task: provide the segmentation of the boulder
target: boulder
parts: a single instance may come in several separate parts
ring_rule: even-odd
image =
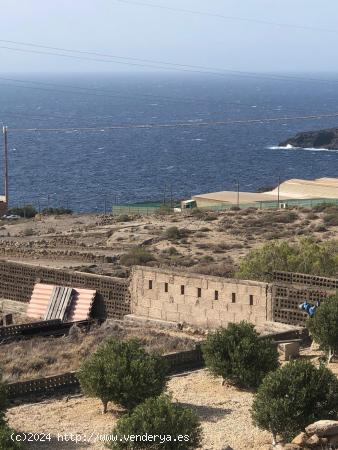
[[[301,445],[305,444],[305,443],[309,437],[305,432],[302,432],[293,439],[291,443],[294,444]]]
[[[338,435],[338,421],[328,420],[320,420],[308,426],[305,431],[308,435],[312,435],[316,434],[319,437],[328,437]]]
[[[306,440],[306,446],[310,447],[311,448],[317,448],[317,446],[320,446],[321,442],[319,441],[321,441],[317,434],[314,434]]]

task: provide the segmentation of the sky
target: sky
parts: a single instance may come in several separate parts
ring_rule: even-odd
[[[165,61],[172,63],[214,67],[221,69],[262,72],[338,72],[338,60],[335,56],[338,45],[338,2],[331,0],[234,0],[140,0],[137,1],[164,7],[189,9],[206,13],[227,16],[222,18],[208,15],[180,12],[137,4],[114,0],[0,0],[0,39],[87,51],[111,54],[122,57]],[[70,58],[21,52],[2,47],[31,50],[39,49],[0,42],[1,73],[53,72],[101,72],[154,70],[131,65],[117,64],[112,61],[77,60]],[[254,20],[286,24],[290,26],[265,25]],[[291,25],[311,27],[307,29],[290,27]]]

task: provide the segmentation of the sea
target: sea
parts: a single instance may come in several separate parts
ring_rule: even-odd
[[[338,75],[291,74],[246,76],[160,72],[156,73],[74,74],[0,74],[0,121],[8,127],[9,157],[9,201],[11,206],[29,204],[39,207],[67,207],[79,212],[102,212],[114,205],[166,200],[171,196],[175,199],[186,199],[195,194],[237,189],[237,179],[242,191],[254,191],[266,186],[275,186],[279,179],[330,177],[338,177],[338,151],[278,147],[279,143],[299,132],[338,126],[338,117],[323,117],[338,112]],[[318,116],[309,120],[300,119],[304,116]],[[3,158],[1,154],[1,169],[3,172]],[[299,118],[286,121],[285,117]],[[266,122],[275,118],[280,120]]]

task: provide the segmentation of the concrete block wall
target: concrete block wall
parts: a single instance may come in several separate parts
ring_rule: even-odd
[[[25,303],[29,302],[35,282],[73,287],[92,289],[97,290],[97,296],[94,305],[94,317],[122,319],[124,315],[130,314],[130,304],[129,281],[117,278],[64,270],[6,261],[0,261],[0,298],[18,301]]]
[[[221,326],[227,326],[228,323],[246,320],[256,324],[271,320],[271,290],[268,283],[239,280],[193,274],[184,274],[176,271],[143,267],[134,267],[132,273],[130,290],[131,290],[132,303],[131,308],[132,314],[149,318],[188,324],[199,327],[215,328]]]

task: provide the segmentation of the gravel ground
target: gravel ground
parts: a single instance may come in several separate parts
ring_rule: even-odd
[[[221,386],[221,380],[210,376],[205,369],[191,373],[174,377],[169,381],[168,390],[172,395],[173,399],[191,407],[197,411],[201,419],[204,433],[203,450],[261,450],[268,447],[271,440],[269,434],[254,427],[251,422],[250,411],[252,400],[252,394],[229,386]],[[11,426],[17,430],[24,432],[45,433],[51,433],[53,442],[29,444],[27,449],[38,450],[52,449],[77,450],[87,449],[96,450],[101,450],[105,448],[103,443],[96,442],[84,443],[57,441],[57,436],[66,433],[72,433],[81,435],[94,433],[94,435],[111,433],[119,413],[112,404],[107,415],[101,415],[100,410],[100,404],[97,400],[79,396],[68,399],[53,400],[42,403],[12,407],[7,414]]]

